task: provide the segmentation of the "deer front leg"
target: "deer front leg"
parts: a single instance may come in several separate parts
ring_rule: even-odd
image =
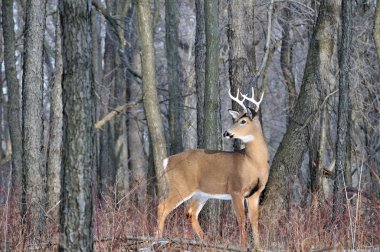
[[[260,246],[260,242],[259,225],[259,203],[261,191],[254,193],[249,199],[248,197],[248,210],[251,224],[253,231],[254,247],[257,248]]]
[[[241,195],[231,195],[232,197],[232,202],[235,213],[237,218],[240,231],[241,239],[241,244],[246,247],[247,246],[247,242],[246,223],[246,219],[244,205],[244,197]]]

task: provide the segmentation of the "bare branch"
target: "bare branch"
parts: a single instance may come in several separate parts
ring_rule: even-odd
[[[125,110],[130,109],[138,105],[137,104],[136,102],[131,102],[133,103],[129,103],[122,105],[121,105],[117,107],[102,118],[102,119],[95,123],[95,128],[98,129],[102,127],[105,124],[112,119],[117,115],[121,113]]]

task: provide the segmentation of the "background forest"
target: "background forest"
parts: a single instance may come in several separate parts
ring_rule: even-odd
[[[264,92],[260,111],[262,126],[270,154],[270,173],[268,183],[261,200],[260,227],[262,250],[317,251],[346,248],[375,250],[380,248],[380,70],[380,5],[377,0],[182,0],[61,0],[1,0],[0,65],[0,251],[7,251],[70,251],[125,251],[148,247],[160,249],[153,244],[158,200],[164,195],[165,182],[162,178],[162,159],[187,149],[202,148],[231,151],[245,147],[240,142],[223,139],[221,134],[233,123],[227,109],[239,110],[228,96],[228,90],[235,94],[239,88],[244,94],[254,88],[257,97]],[[199,218],[212,246],[237,251],[240,240],[237,222],[229,201],[209,200]],[[161,249],[184,249],[196,251],[202,248],[184,215],[182,205],[172,213],[166,224],[165,235],[172,240]]]

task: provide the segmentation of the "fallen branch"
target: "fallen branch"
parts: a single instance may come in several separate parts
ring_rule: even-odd
[[[177,238],[167,239],[160,239],[153,237],[145,236],[130,236],[126,235],[125,237],[94,239],[94,245],[101,243],[114,242],[118,242],[119,246],[128,246],[126,247],[135,246],[140,246],[153,247],[155,251],[159,250],[160,251],[166,247],[175,246],[181,246],[181,248],[188,246],[196,246],[199,250],[208,249],[222,251],[243,252],[250,251],[250,248],[246,248],[232,245],[215,244],[211,244],[200,241],[193,240],[189,240]],[[58,243],[52,242],[41,242],[37,245],[27,247],[31,251],[39,251],[45,249],[49,249],[53,250],[58,247]],[[261,251],[263,252],[267,250],[255,249],[255,251]]]
[[[107,238],[95,241],[96,242],[102,242],[113,241],[117,240],[122,242],[129,243],[129,245],[137,245],[136,243],[142,244],[143,243],[150,243],[146,245],[155,247],[160,246],[160,247],[177,245],[186,246],[194,246],[202,248],[208,248],[221,250],[226,251],[243,252],[248,251],[247,248],[232,245],[214,244],[206,243],[201,241],[181,239],[182,238],[162,239],[153,237],[129,236],[125,235],[127,236],[116,238],[117,239]],[[256,250],[259,251],[265,251],[263,250]]]
[[[102,119],[95,123],[95,128],[98,129],[102,127],[105,124],[112,119],[117,115],[121,113],[125,110],[135,107],[138,104],[134,102],[133,103],[129,103],[122,105],[119,106],[114,109],[102,118]]]

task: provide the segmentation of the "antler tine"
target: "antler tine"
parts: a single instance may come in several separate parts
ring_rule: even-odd
[[[240,93],[244,99],[248,100],[249,101],[255,105],[255,111],[258,112],[261,101],[262,102],[264,94],[264,92],[263,92],[259,101],[256,101],[254,97],[254,89],[252,86],[252,97],[250,98],[246,96],[248,95],[245,95],[241,93]]]
[[[243,100],[239,100],[239,94],[242,94],[239,92],[239,88],[237,91],[237,94],[235,98],[231,93],[231,89],[229,89],[229,95],[231,99],[237,103],[244,109],[244,113],[248,113],[246,112],[248,111],[245,105],[244,104],[244,100],[246,99],[243,95]]]

